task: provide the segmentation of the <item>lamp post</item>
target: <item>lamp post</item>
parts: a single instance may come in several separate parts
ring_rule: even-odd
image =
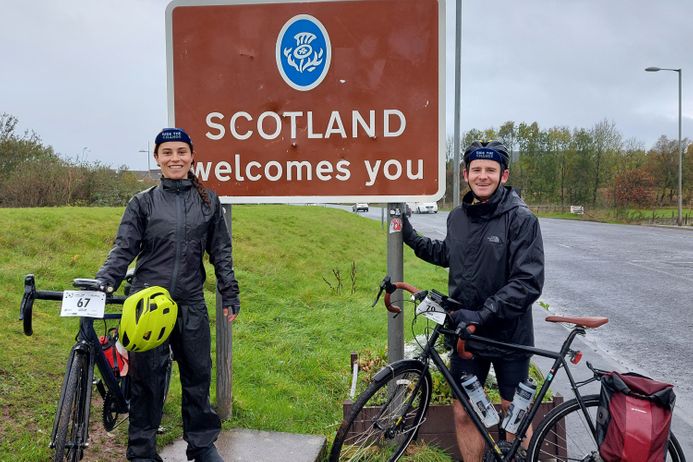
[[[151,177],[150,157],[149,142],[147,142],[147,149],[145,150],[140,150],[137,152],[142,153],[146,153],[147,157],[147,166],[148,168],[147,175],[150,179]]]
[[[678,149],[679,153],[678,170],[678,215],[677,222],[678,226],[682,226],[683,222],[682,215],[682,173],[683,149],[681,141],[682,121],[682,68],[675,69],[671,68],[648,67],[644,70],[648,72],[669,71],[678,72]]]

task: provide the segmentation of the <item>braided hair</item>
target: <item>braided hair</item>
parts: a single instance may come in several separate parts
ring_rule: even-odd
[[[206,189],[195,175],[192,170],[190,170],[187,177],[192,181],[193,185],[197,190],[203,202],[209,207],[211,207],[211,201],[209,197],[208,193]]]

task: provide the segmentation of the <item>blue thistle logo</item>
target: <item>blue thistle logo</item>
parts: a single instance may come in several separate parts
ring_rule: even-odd
[[[286,83],[296,90],[305,91],[311,90],[320,84],[328,72],[331,59],[331,46],[328,33],[320,21],[314,17],[306,14],[301,14],[294,17],[285,23],[278,36],[276,46],[276,58],[278,70]]]

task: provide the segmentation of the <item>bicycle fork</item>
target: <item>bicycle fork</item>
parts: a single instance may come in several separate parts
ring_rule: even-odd
[[[50,442],[50,448],[54,449],[56,444],[56,440],[61,411],[65,403],[67,396],[67,387],[69,378],[74,364],[87,364],[87,369],[83,371],[79,379],[79,395],[74,397],[72,405],[76,406],[77,411],[74,417],[78,421],[75,423],[77,430],[76,434],[66,447],[85,449],[88,445],[88,425],[90,412],[91,392],[92,386],[90,378],[93,377],[93,364],[90,346],[83,340],[74,345],[69,356],[58,405],[56,410]],[[76,356],[85,356],[85,361],[74,362],[74,360]]]

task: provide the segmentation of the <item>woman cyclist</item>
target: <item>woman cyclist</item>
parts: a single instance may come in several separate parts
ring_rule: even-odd
[[[188,459],[199,461],[222,461],[214,445],[221,428],[220,419],[211,407],[209,398],[211,378],[211,341],[208,313],[203,294],[203,284],[206,277],[202,257],[207,253],[214,268],[223,304],[223,313],[229,323],[235,319],[240,309],[238,284],[234,275],[231,240],[218,197],[211,191],[203,187],[191,171],[194,155],[193,144],[187,133],[180,128],[165,128],[155,138],[154,156],[162,175],[159,185],[136,194],[129,202],[120,223],[114,246],[96,276],[107,292],[116,289],[124,278],[129,264],[137,257],[132,293],[148,286],[161,286],[167,289],[179,306],[177,320],[168,342],[152,350],[130,353],[131,398],[129,416],[127,459],[135,461],[162,461],[156,450],[156,436],[162,416],[165,373],[169,342],[179,367],[182,389],[182,416]]]

